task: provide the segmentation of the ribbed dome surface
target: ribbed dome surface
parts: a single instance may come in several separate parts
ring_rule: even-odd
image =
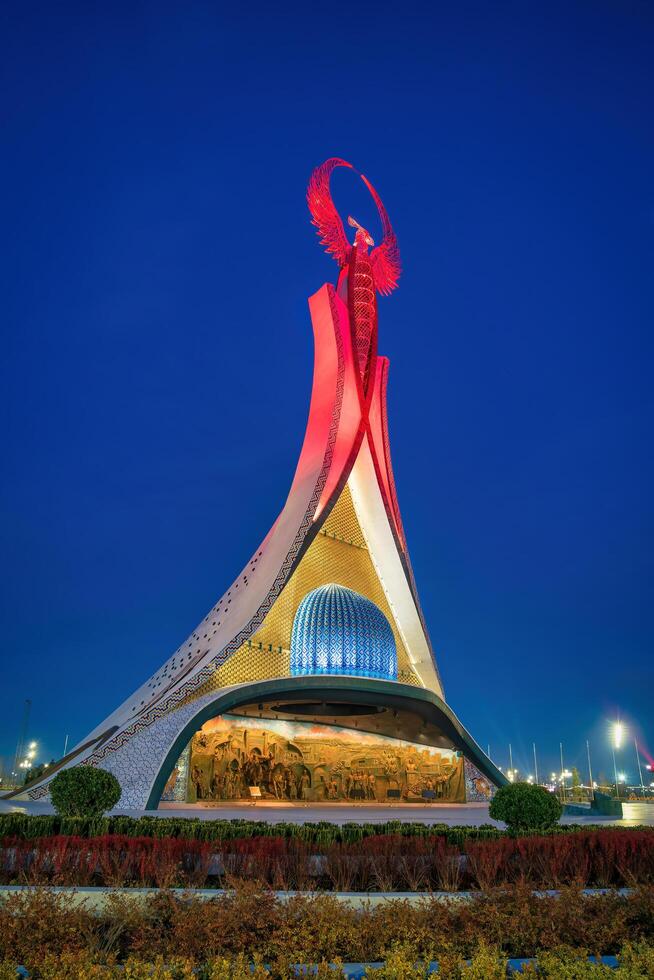
[[[388,620],[375,604],[360,594],[337,584],[327,584],[308,593],[300,603],[293,624],[291,640],[290,667],[292,676],[329,674],[340,674],[397,680],[397,657],[394,637]]]

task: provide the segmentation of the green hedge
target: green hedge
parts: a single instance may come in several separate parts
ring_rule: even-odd
[[[326,822],[298,824],[245,820],[203,820],[195,818],[143,817],[116,816],[92,818],[72,818],[55,815],[31,815],[12,813],[0,815],[0,837],[14,837],[29,839],[62,834],[87,838],[121,833],[132,837],[170,837],[204,841],[239,839],[258,836],[297,838],[311,844],[353,843],[367,837],[385,834],[399,834],[405,837],[443,835],[450,844],[461,845],[467,841],[497,839],[507,836],[507,832],[499,830],[490,824],[477,827],[388,821],[380,824],[364,823],[346,823],[342,825]],[[610,828],[588,825],[568,825],[551,828],[547,833],[557,834]],[[654,835],[654,828],[639,827],[630,829],[650,830]]]

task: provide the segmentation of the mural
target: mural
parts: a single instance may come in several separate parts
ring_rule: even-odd
[[[410,802],[440,801],[465,802],[464,760],[459,753],[337,727],[309,723],[251,719],[225,715],[208,721],[191,741],[187,783],[187,801],[209,805],[232,800],[249,799],[260,794],[262,798],[307,802],[362,800],[381,802],[394,799]]]
[[[161,801],[168,802],[186,802],[189,771],[189,766],[191,747],[189,743],[175,765],[167,782],[161,797]]]
[[[466,802],[477,802],[486,803],[490,801],[494,795],[495,791],[495,787],[479,770],[473,763],[466,759],[464,763],[465,792]]]

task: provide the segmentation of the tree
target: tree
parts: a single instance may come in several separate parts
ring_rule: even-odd
[[[556,824],[562,814],[562,806],[556,796],[542,787],[522,782],[510,783],[498,789],[490,805],[489,812],[491,818],[505,822],[511,833],[532,830],[544,830]]]
[[[121,794],[120,784],[114,775],[102,769],[86,765],[79,765],[59,771],[50,784],[50,792],[52,803],[59,815],[77,817],[95,817],[114,807],[119,801]]]

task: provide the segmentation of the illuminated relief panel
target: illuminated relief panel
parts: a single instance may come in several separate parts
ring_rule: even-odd
[[[265,723],[236,715],[225,715],[208,721],[192,739],[188,769],[187,800],[208,805],[250,797],[249,786],[259,786],[263,798],[315,802],[356,800],[383,801],[397,799],[412,802],[438,801],[465,802],[464,760],[460,753],[338,727],[311,723],[266,719]]]

